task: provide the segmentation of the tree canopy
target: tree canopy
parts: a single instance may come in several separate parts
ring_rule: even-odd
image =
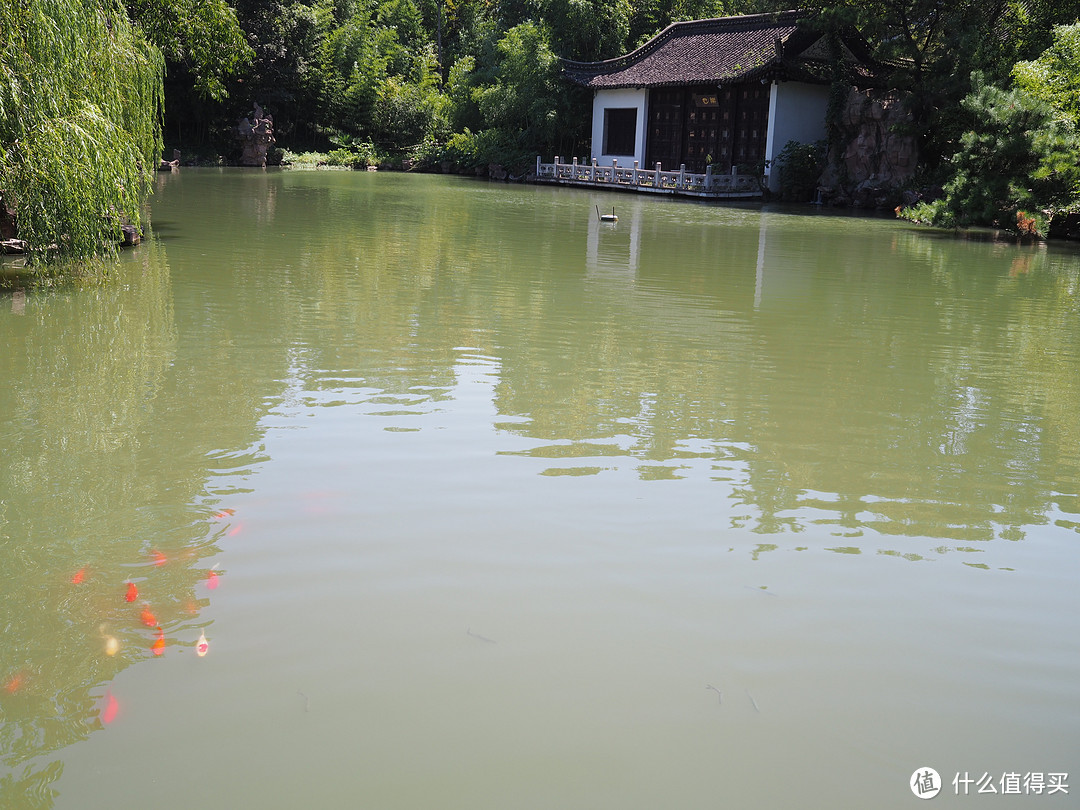
[[[161,54],[130,21],[124,6],[114,0],[6,0],[0,4],[0,189],[4,204],[16,213],[20,237],[39,255],[54,245],[73,255],[90,255],[117,243],[122,219],[139,224],[142,205],[160,154],[164,62]]]
[[[947,176],[943,198],[907,209],[904,213],[911,220],[949,227],[976,224],[1019,225],[1020,230],[1047,232],[1047,220],[1056,213],[1080,210],[1080,62],[1080,24],[1054,27],[1052,44],[1035,59],[1016,63],[1011,72],[1012,88],[1007,80],[995,83],[982,73],[973,74],[973,89],[959,104],[968,124],[946,166]]]
[[[522,169],[538,154],[584,154],[588,148],[589,96],[559,78],[559,59],[600,60],[628,52],[676,20],[775,11],[794,4],[783,0],[395,0],[0,0],[0,195],[17,216],[21,236],[39,253],[54,244],[74,254],[92,253],[111,240],[122,218],[137,222],[164,133],[171,147],[229,155],[232,124],[257,101],[274,116],[278,144],[294,150],[331,150],[344,162],[403,161],[420,166],[447,163],[465,170],[495,162]],[[949,201],[919,212],[918,219],[985,222],[1021,204],[1046,210],[1076,207],[1074,146],[1080,106],[1080,0],[805,0],[826,33],[858,28],[879,65],[878,82],[904,93],[920,143],[923,180],[949,188]]]

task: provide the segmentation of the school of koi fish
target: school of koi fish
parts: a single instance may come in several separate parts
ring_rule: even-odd
[[[153,657],[164,656],[168,642],[163,628],[149,601],[144,599],[139,605],[138,619],[141,624],[153,630],[154,636],[149,648]],[[120,714],[121,703],[109,687],[101,698],[98,716],[104,725],[112,724]],[[14,695],[24,688],[29,675],[26,670],[20,670],[8,677],[1,688],[7,695]],[[119,637],[106,631],[107,626],[103,623],[100,628],[104,655],[114,657],[122,647]],[[129,579],[123,583],[122,598],[124,603],[133,604],[140,600],[139,585]],[[74,586],[85,585],[93,580],[93,571],[85,566],[78,569],[70,578],[70,584]],[[207,571],[202,582],[207,590],[215,590],[219,587],[221,574],[214,567]],[[156,569],[165,566],[171,561],[163,551],[155,549],[149,552],[149,561]],[[208,654],[210,645],[202,629],[194,646],[197,657],[203,658]],[[212,515],[215,520],[226,520],[235,514],[235,509],[224,509]],[[242,523],[227,530],[228,536],[234,536],[242,530]],[[198,606],[189,600],[187,607],[191,614],[197,613]]]

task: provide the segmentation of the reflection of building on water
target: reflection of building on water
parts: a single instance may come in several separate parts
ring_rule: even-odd
[[[640,261],[641,230],[642,212],[639,206],[623,209],[616,207],[618,222],[600,221],[597,215],[588,230],[587,237],[587,270],[590,275],[613,273],[623,273],[636,276]],[[610,213],[611,209],[598,204],[593,208],[604,214]]]
[[[636,278],[641,264],[642,235],[645,215],[639,206],[616,207],[619,222],[601,222],[595,215],[587,233],[587,272],[591,277],[619,275]],[[784,240],[777,240],[775,233],[772,249],[768,245],[770,223],[776,216],[762,212],[758,218],[756,241],[756,252],[753,309],[760,309],[767,290],[776,293],[783,290],[785,294],[808,283],[808,275],[798,270],[799,264],[783,261]],[[746,243],[741,235],[732,235],[725,241]],[[727,261],[731,258],[717,254],[717,261]],[[598,207],[601,213],[610,212],[610,208]],[[594,203],[593,212],[598,209]]]
[[[758,228],[757,241],[757,254],[755,272],[754,309],[759,310],[763,305],[796,302],[804,299],[812,291],[814,274],[807,271],[808,259],[821,254],[824,249],[818,240],[808,239],[802,234],[785,228],[785,214],[762,212]]]
[[[765,242],[768,218],[762,215],[759,226],[758,247],[756,265],[754,302],[754,310],[760,309],[764,279],[765,249]]]
[[[642,233],[645,228],[645,211],[639,206],[616,206],[618,222],[601,222],[596,215],[597,209],[601,213],[610,213],[611,209],[593,203],[594,217],[587,232],[586,269],[591,278],[599,276],[636,278],[641,265]],[[769,244],[771,224],[775,226],[775,215],[761,212],[756,229],[755,266],[753,309],[758,310],[768,294],[785,298],[807,291],[811,276],[801,270],[799,263],[785,260],[785,252],[791,249],[790,238],[784,238],[783,230],[772,234],[773,245]],[[747,241],[741,234],[732,233],[720,241],[729,244],[737,242],[745,245]],[[732,258],[725,253],[717,253],[716,262],[728,263]],[[718,245],[722,252],[724,245]]]

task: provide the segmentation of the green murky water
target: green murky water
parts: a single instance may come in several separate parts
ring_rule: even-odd
[[[191,171],[161,177],[152,205],[153,240],[128,254],[106,284],[0,293],[0,806],[7,808],[619,808],[851,808],[911,806],[913,771],[932,766],[946,783],[937,802],[1033,807],[1073,807],[1080,779],[1080,254],[1074,248],[957,240],[894,222],[400,174]],[[595,206],[618,208],[618,225],[597,222]]]

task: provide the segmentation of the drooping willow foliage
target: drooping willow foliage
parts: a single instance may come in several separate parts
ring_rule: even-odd
[[[0,197],[16,214],[19,238],[27,242],[32,253],[44,256],[54,244],[62,255],[82,257],[114,249],[124,222],[140,225],[141,210],[160,156],[164,63],[159,49],[149,45],[129,20],[124,5],[116,0],[0,0]]]

